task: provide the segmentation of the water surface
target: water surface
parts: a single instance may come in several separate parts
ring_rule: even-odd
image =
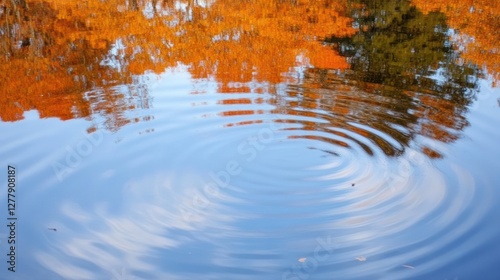
[[[7,269],[8,231],[0,231],[0,247],[4,260],[0,270],[1,279],[498,279],[500,251],[498,168],[500,130],[500,91],[498,87],[498,4],[479,1],[473,6],[460,2],[386,1],[375,4],[368,1],[99,1],[60,3],[56,1],[20,1],[0,5],[0,136],[0,163],[17,167],[16,206],[16,273]],[[7,172],[2,173],[3,184],[2,201],[7,201]],[[0,218],[6,223],[8,215],[6,203],[1,203]]]

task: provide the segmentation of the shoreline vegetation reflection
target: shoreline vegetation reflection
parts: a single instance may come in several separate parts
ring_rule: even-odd
[[[42,118],[56,117],[62,120],[84,118],[94,123],[87,131],[91,133],[100,128],[116,131],[130,123],[150,120],[152,116],[138,118],[129,116],[129,111],[151,108],[151,99],[144,74],[159,75],[169,68],[184,66],[194,80],[213,80],[218,84],[217,93],[227,94],[219,103],[228,105],[265,102],[275,107],[272,112],[323,118],[327,124],[302,122],[305,130],[333,133],[328,127],[338,127],[365,134],[389,156],[401,155],[414,137],[421,136],[447,143],[455,141],[468,123],[466,115],[479,89],[478,80],[489,76],[496,85],[498,78],[498,48],[499,34],[495,27],[499,25],[497,1],[476,1],[473,7],[459,1],[451,4],[446,1],[376,1],[283,1],[159,1],[121,0],[76,2],[16,0],[0,2],[0,120],[9,122],[22,120],[24,111],[37,110]],[[230,97],[232,93],[257,93],[266,92],[274,96],[264,101]],[[231,108],[219,116],[230,116],[260,113],[252,110],[235,111]],[[388,143],[382,136],[366,131],[365,127],[377,129],[399,143]],[[440,152],[425,146],[421,150],[432,158],[441,158]],[[273,85],[286,83],[285,93]],[[97,116],[104,117],[104,123],[95,125]]]

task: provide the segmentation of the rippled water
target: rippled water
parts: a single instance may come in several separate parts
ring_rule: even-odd
[[[21,109],[22,118],[0,122],[0,161],[3,166],[14,165],[17,171],[17,272],[9,272],[4,260],[0,272],[1,279],[450,279],[497,279],[499,275],[500,246],[498,170],[500,129],[500,89],[493,87],[494,75],[487,75],[467,64],[455,63],[456,53],[449,50],[438,55],[440,68],[430,71],[431,64],[394,65],[372,69],[380,61],[366,53],[362,56],[344,53],[354,49],[360,54],[374,46],[359,39],[346,43],[344,38],[331,37],[340,54],[348,58],[349,70],[299,65],[281,73],[255,71],[246,78],[194,75],[192,66],[180,64],[160,72],[134,75],[132,81],[85,89],[73,104],[71,118],[54,117],[51,111],[5,99],[4,105]],[[0,235],[1,254],[6,261],[8,232],[1,230]],[[6,203],[1,203],[0,216],[4,223],[8,216]],[[89,105],[90,115],[79,108],[81,102]],[[7,200],[6,183],[2,183],[2,200]],[[431,28],[435,38],[446,34]],[[421,75],[408,76],[410,69]],[[406,67],[393,76],[392,70]],[[268,77],[281,76],[279,82]],[[382,33],[370,33],[373,39]]]
[[[363,91],[349,85],[327,88],[280,84],[272,92],[220,94],[214,82],[193,80],[181,69],[164,75],[148,89],[153,107],[130,112],[138,118],[152,117],[112,133],[99,129],[90,135],[86,133],[88,121],[78,120],[63,122],[53,119],[40,119],[33,110],[22,123],[1,123],[2,130],[7,132],[2,150],[4,157],[17,166],[19,174],[19,256],[22,276],[45,275],[46,279],[128,279],[125,274],[141,279],[256,279],[306,279],[307,274],[313,279],[363,279],[369,277],[388,279],[419,278],[469,279],[484,269],[494,271],[497,260],[499,228],[493,224],[499,209],[496,202],[498,179],[495,164],[500,152],[496,146],[499,133],[490,126],[500,119],[500,110],[493,102],[499,93],[485,86],[486,99],[477,101],[477,108],[468,115],[471,125],[461,133],[461,139],[449,146],[398,124],[401,120],[416,118],[414,114],[397,112],[398,100]],[[444,159],[432,160],[418,148],[424,145],[433,147]],[[54,162],[65,164],[66,159],[75,166],[65,173],[54,173]],[[81,155],[81,160],[71,159],[71,150]],[[202,94],[193,94],[199,87],[207,91]]]

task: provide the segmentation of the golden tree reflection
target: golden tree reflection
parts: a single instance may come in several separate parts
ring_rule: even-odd
[[[1,120],[10,121],[21,119],[23,110],[38,109],[41,116],[65,119],[76,117],[89,117],[98,110],[118,120],[132,104],[122,106],[116,102],[114,85],[132,84],[132,77],[150,71],[160,74],[168,67],[186,65],[194,78],[215,78],[220,84],[220,92],[230,92],[229,82],[264,81],[274,83],[284,80],[283,74],[300,63],[323,67],[338,68],[348,68],[347,62],[330,48],[321,45],[318,40],[328,35],[348,36],[356,32],[350,25],[351,19],[345,15],[346,2],[342,0],[302,1],[263,0],[253,1],[171,1],[111,0],[65,1],[47,0],[8,1],[3,0],[0,5],[0,56]],[[103,99],[108,101],[97,104],[114,103],[113,107],[89,106],[89,100],[83,98],[82,93],[91,90],[99,90]],[[21,106],[11,106],[15,100]],[[298,62],[297,57],[304,57],[303,61]],[[120,120],[115,125],[123,125]]]
[[[20,120],[24,111],[37,109],[42,117],[56,117],[61,119],[105,117],[104,124],[111,131],[141,119],[130,117],[126,112],[150,106],[147,88],[137,78],[146,73],[160,74],[170,67],[185,66],[194,79],[209,79],[217,82],[219,93],[267,92],[276,95],[275,83],[302,83],[302,90],[290,89],[285,94],[299,96],[292,101],[236,98],[227,97],[219,102],[231,108],[219,115],[230,116],[264,113],[253,109],[236,110],[234,105],[270,103],[283,113],[317,117],[317,110],[327,110],[335,115],[348,117],[351,113],[374,115],[387,96],[396,97],[401,115],[406,109],[416,112],[399,123],[402,127],[414,126],[417,133],[446,142],[454,141],[458,136],[447,129],[459,130],[467,124],[461,117],[471,100],[466,94],[476,88],[479,74],[476,68],[455,62],[461,59],[452,53],[447,32],[449,26],[469,36],[455,37],[459,40],[475,39],[466,42],[463,57],[485,66],[498,78],[498,7],[495,1],[475,1],[473,5],[466,1],[450,3],[439,0],[431,3],[399,1],[296,0],[210,1],[178,0],[94,0],[80,1],[0,0],[0,119],[4,121]],[[386,131],[402,143],[408,142],[403,136],[366,117],[366,125]],[[289,74],[298,66],[306,66],[308,78],[300,80]],[[315,90],[333,87],[339,94],[334,101]],[[447,75],[442,85],[429,78],[441,69]],[[324,69],[346,70],[346,75],[335,74]],[[377,92],[382,94],[372,100],[363,95]],[[363,130],[351,126],[352,131],[363,134]],[[356,100],[366,105],[365,109],[359,109]],[[418,108],[412,103],[413,98],[423,106]],[[360,88],[353,87],[352,81],[360,82]],[[246,119],[237,124],[255,123]],[[308,128],[315,129],[313,123],[305,123]],[[386,89],[399,88],[398,94]],[[399,152],[386,150],[389,155]],[[299,107],[309,110],[293,110]]]

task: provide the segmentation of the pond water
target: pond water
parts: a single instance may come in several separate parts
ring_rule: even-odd
[[[0,231],[0,279],[455,279],[500,279],[499,187],[500,129],[499,48],[500,10],[496,1],[432,1],[324,1],[151,1],[131,0],[45,1],[0,1],[0,162],[1,166],[0,219],[5,224]]]

